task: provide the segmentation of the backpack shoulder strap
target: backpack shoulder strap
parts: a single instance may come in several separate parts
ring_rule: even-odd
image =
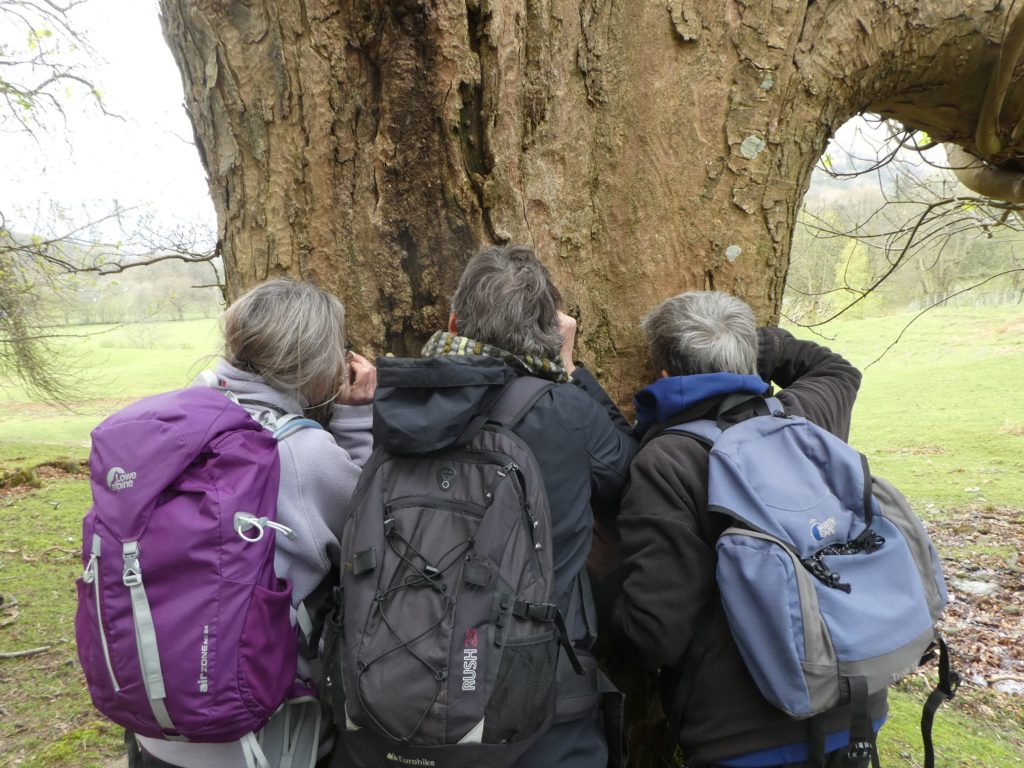
[[[495,423],[507,429],[512,429],[545,392],[554,386],[554,383],[536,377],[523,375],[507,383],[501,388],[488,394],[480,413],[470,422],[456,440],[455,445],[463,445],[469,442],[486,422]]]
[[[543,394],[556,385],[552,382],[537,377],[524,375],[518,377],[506,385],[487,415],[487,420],[509,429],[514,427],[536,403]]]
[[[225,381],[218,378],[213,371],[207,369],[200,372],[194,380],[194,385],[207,387],[218,391],[225,395],[228,399],[244,408],[255,421],[273,433],[274,437],[279,440],[303,428],[323,428],[318,422],[298,415],[285,413],[276,405],[245,395],[240,396],[227,387]]]
[[[702,419],[674,425],[655,433],[646,435],[641,442],[641,447],[654,438],[669,433],[683,434],[692,437],[709,449],[720,436],[724,430],[749,418],[766,415],[786,417],[785,409],[781,402],[775,397],[762,398],[755,395],[737,393],[724,398],[719,407],[715,418]],[[739,421],[730,420],[730,415],[734,419],[739,415]]]
[[[672,433],[687,435],[695,439],[707,447],[710,448],[722,433],[722,430],[714,420],[708,419],[702,419],[694,421],[675,425],[662,430],[657,436]]]

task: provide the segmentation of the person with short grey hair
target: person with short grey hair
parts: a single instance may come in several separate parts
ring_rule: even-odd
[[[487,415],[506,385],[527,375],[553,382],[511,428],[535,456],[550,506],[554,594],[568,629],[567,636],[590,673],[578,679],[568,663],[559,664],[572,679],[558,723],[545,732],[513,764],[518,768],[606,768],[610,763],[604,725],[614,728],[613,717],[603,718],[595,659],[589,652],[597,636],[593,613],[572,597],[587,589],[585,564],[591,544],[595,508],[615,509],[636,447],[629,426],[596,380],[572,359],[577,322],[563,311],[562,298],[546,267],[527,246],[511,245],[487,247],[468,261],[455,291],[447,330],[439,330],[424,346],[422,359],[378,359],[380,390],[375,402],[374,427],[379,443],[389,446],[392,434],[401,436],[402,453],[416,454],[457,445],[462,426]],[[334,764],[346,765],[343,755]]]
[[[461,276],[452,301],[452,312],[456,319],[459,331],[464,337],[483,340],[497,347],[540,358],[557,359],[562,352],[563,338],[559,325],[559,311],[562,305],[562,297],[550,279],[548,271],[527,247],[514,245],[504,248],[491,248],[483,250],[468,263]]]
[[[750,307],[739,299],[726,293],[704,291],[684,293],[666,300],[655,307],[643,320],[641,326],[646,336],[650,354],[656,368],[673,376],[712,373],[724,371],[742,374],[756,374],[757,350],[756,322]]]
[[[366,358],[345,350],[344,306],[335,296],[311,283],[282,278],[259,284],[234,302],[223,316],[224,353],[212,368],[197,379],[196,386],[213,386],[229,393],[269,430],[286,417],[307,417],[320,423],[297,430],[277,443],[281,467],[276,520],[294,532],[296,537],[276,536],[275,575],[292,583],[291,606],[296,609],[318,587],[330,570],[329,552],[337,548],[342,532],[343,512],[371,450],[372,399],[376,386],[376,369]],[[210,744],[156,739],[128,733],[129,768],[203,768],[214,765],[226,768],[246,768],[247,764],[240,742]],[[279,715],[292,730],[291,739],[306,738],[311,742],[298,747],[325,755],[331,747],[326,724],[319,728],[291,710],[286,717],[279,712],[267,727],[277,727]],[[308,660],[300,657],[296,674],[302,679],[313,680]]]
[[[682,699],[681,725],[671,744],[681,746],[687,766],[805,767],[810,759],[808,722],[794,720],[763,698],[745,665],[729,629],[716,586],[716,541],[732,520],[708,509],[709,446],[689,434],[665,430],[675,425],[708,418],[728,423],[756,410],[773,382],[782,388],[776,395],[788,415],[802,416],[846,440],[861,373],[839,355],[815,343],[796,339],[782,328],[756,327],[754,312],[739,298],[720,292],[688,292],[662,301],[641,322],[658,378],[636,395],[637,423],[635,434],[643,444],[630,470],[629,485],[616,521],[621,539],[621,567],[607,582],[621,585],[608,610],[622,656],[647,669],[660,670],[667,713]],[[841,708],[829,713],[827,743],[835,745],[827,766],[839,768],[847,752],[849,708]],[[886,715],[885,693],[869,702],[874,723]],[[682,678],[688,682],[674,687],[671,681]]]

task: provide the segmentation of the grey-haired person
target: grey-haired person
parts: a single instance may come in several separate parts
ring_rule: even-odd
[[[581,605],[570,614],[571,593],[579,587],[591,543],[595,507],[616,507],[636,445],[629,427],[603,389],[585,369],[574,366],[572,359],[576,322],[562,311],[562,298],[547,269],[528,247],[512,245],[485,249],[468,261],[455,291],[447,330],[438,330],[422,349],[424,358],[446,357],[445,366],[430,366],[430,361],[402,360],[381,367],[381,391],[388,394],[375,402],[375,431],[418,436],[427,445],[460,432],[452,427],[487,411],[487,404],[501,386],[522,376],[532,376],[554,382],[511,428],[536,457],[551,512],[554,593],[578,656],[586,656],[593,639]],[[597,691],[580,707],[546,731],[514,764],[523,768],[605,768],[609,758]],[[444,383],[423,371],[444,367]],[[340,753],[334,765],[347,765],[346,755]]]
[[[228,390],[259,419],[269,424],[289,415],[313,418],[322,428],[302,428],[278,443],[281,467],[277,520],[295,532],[294,538],[276,536],[275,575],[292,583],[292,607],[297,608],[323,580],[330,568],[329,551],[336,549],[341,535],[342,514],[372,447],[372,399],[376,384],[376,369],[366,358],[345,350],[345,308],[336,297],[310,283],[281,278],[259,284],[233,303],[223,316],[224,353],[209,372],[196,382]],[[169,741],[126,734],[130,767],[245,768],[247,764],[240,742],[210,744]],[[330,749],[326,720],[310,722],[310,707],[299,718],[294,711],[287,717],[294,737],[305,742],[297,752],[316,750],[325,755]],[[296,675],[310,680],[313,673],[307,660],[300,657]]]
[[[621,536],[622,588],[613,610],[616,641],[625,658],[652,671],[692,666],[685,675],[691,682],[678,738],[688,765],[751,768],[805,765],[808,759],[809,723],[792,719],[761,696],[730,633],[715,583],[715,543],[730,519],[708,509],[709,448],[691,436],[677,433],[657,438],[668,426],[717,416],[722,402],[733,394],[765,395],[771,381],[783,388],[776,395],[789,414],[804,417],[845,440],[862,374],[841,356],[813,342],[799,340],[780,328],[758,328],[751,308],[739,298],[720,292],[689,292],[667,299],[652,309],[642,323],[652,360],[661,377],[637,394],[637,437],[646,439],[631,468],[629,486],[616,522]],[[828,713],[829,768],[845,765],[849,709]],[[875,723],[885,716],[886,701],[883,693],[869,703]],[[688,657],[691,644],[706,650]]]

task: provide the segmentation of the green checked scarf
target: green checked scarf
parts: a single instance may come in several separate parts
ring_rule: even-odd
[[[570,378],[561,359],[555,360],[528,355],[520,357],[498,347],[444,331],[437,331],[424,346],[421,354],[425,357],[483,355],[501,359],[514,368],[524,371],[531,375],[559,383],[567,383]]]

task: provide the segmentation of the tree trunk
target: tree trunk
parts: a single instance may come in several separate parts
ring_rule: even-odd
[[[183,76],[186,99],[216,210],[230,298],[266,277],[290,273],[337,290],[348,308],[350,334],[361,352],[415,353],[427,336],[445,325],[451,294],[465,260],[484,243],[522,242],[533,246],[552,271],[579,326],[579,351],[621,404],[649,377],[638,321],[656,301],[684,290],[715,288],[746,298],[762,322],[777,321],[797,211],[815,163],[835,129],[853,115],[870,109],[999,163],[1020,151],[1013,120],[1002,126],[1000,116],[1024,113],[1024,86],[1003,88],[994,129],[1004,140],[995,156],[978,151],[974,139],[1011,4],[992,0],[734,0],[716,3],[684,0],[160,0],[165,33]]]
[[[814,164],[834,129],[859,110],[872,109],[969,146],[1004,24],[1005,3],[953,0],[702,2],[612,2],[608,0],[427,0],[277,1],[161,0],[166,34],[184,77],[186,97],[217,212],[230,298],[268,276],[292,273],[338,290],[348,306],[352,336],[362,348],[411,354],[444,321],[457,275],[467,257],[484,243],[516,241],[533,245],[552,270],[580,324],[581,351],[621,402],[643,379],[647,369],[636,322],[656,300],[686,289],[719,288],[745,297],[763,322],[777,320],[795,216]],[[1019,114],[1021,103],[1010,94],[1003,112]]]

